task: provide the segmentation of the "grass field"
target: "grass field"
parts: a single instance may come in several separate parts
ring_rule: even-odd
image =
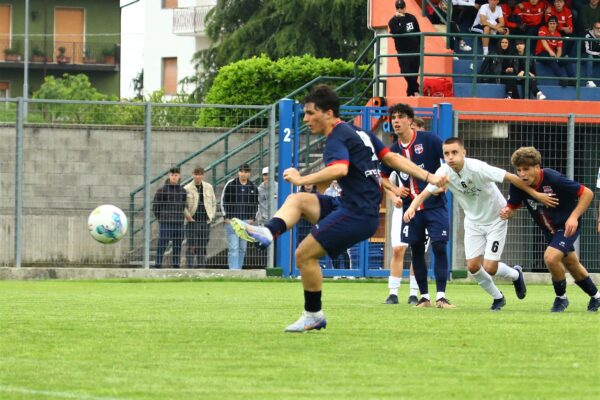
[[[509,302],[501,313],[489,312],[490,298],[476,285],[450,284],[447,295],[459,308],[455,310],[417,309],[404,304],[392,306],[382,304],[387,294],[386,282],[332,281],[324,283],[324,309],[329,320],[327,330],[302,334],[283,334],[283,328],[298,317],[303,305],[300,282],[294,281],[84,281],[0,282],[0,399],[422,399],[599,399],[600,315],[586,312],[588,298],[575,285],[568,288],[571,305],[564,314],[548,313],[553,299],[552,286],[529,286],[527,299],[518,302],[511,286],[500,286]],[[407,287],[401,287],[401,299],[405,301]]]

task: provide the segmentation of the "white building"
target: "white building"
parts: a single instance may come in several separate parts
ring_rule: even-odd
[[[216,0],[142,0],[135,2],[131,0],[121,0],[122,12],[121,88],[121,97],[126,98],[134,97],[133,80],[143,70],[143,82],[145,95],[162,88],[168,96],[182,90],[189,93],[193,88],[179,86],[179,81],[195,73],[192,57],[199,50],[208,48],[210,43],[205,34],[204,18],[210,9],[216,4]]]

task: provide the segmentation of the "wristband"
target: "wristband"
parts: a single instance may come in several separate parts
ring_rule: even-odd
[[[428,179],[430,174],[428,171],[426,177],[425,182],[428,183],[429,183]]]

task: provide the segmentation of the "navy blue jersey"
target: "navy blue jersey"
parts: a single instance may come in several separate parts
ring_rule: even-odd
[[[442,140],[436,135],[432,133],[420,131],[421,132],[413,132],[413,136],[410,144],[404,145],[398,140],[390,147],[390,151],[395,152],[405,157],[413,162],[418,166],[434,174],[441,165],[441,159],[443,159]],[[403,199],[404,205],[404,210],[408,208],[413,199],[421,193],[427,185],[427,183],[417,179],[404,172],[396,171],[400,177],[402,185],[410,189],[410,193],[408,197]],[[441,207],[445,207],[446,203],[446,196],[442,195],[430,196],[419,208],[420,210]],[[389,177],[393,169],[385,165],[381,165],[381,173],[383,177]]]
[[[513,209],[520,208],[524,202],[532,216],[542,230],[553,235],[558,230],[564,230],[565,223],[577,205],[579,198],[584,190],[584,186],[579,183],[569,179],[560,173],[550,168],[545,168],[540,170],[540,180],[535,190],[542,193],[553,194],[558,198],[559,202],[558,206],[554,208],[547,207],[537,202],[530,196],[518,188],[511,184],[509,189],[508,206]]]
[[[341,206],[350,210],[369,215],[378,216],[381,199],[381,193],[380,176],[378,166],[379,160],[390,151],[379,139],[369,132],[365,132],[344,122],[339,122],[327,137],[323,154],[323,160],[326,166],[341,163],[349,166],[348,174],[337,180],[342,190],[341,197]]]

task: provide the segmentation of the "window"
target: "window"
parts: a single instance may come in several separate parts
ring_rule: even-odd
[[[166,95],[177,95],[177,58],[162,58],[162,87]]]
[[[73,8],[57,7],[55,10],[55,25],[54,29],[55,39],[55,48],[54,52],[55,57],[60,55],[68,63],[81,63],[83,58],[84,29],[85,25],[85,12],[83,8]]]
[[[171,9],[178,8],[178,0],[162,0],[162,8],[165,9]]]
[[[10,94],[9,88],[10,88],[9,82],[4,81],[0,81],[0,98],[8,98]]]
[[[10,47],[11,21],[11,5],[0,5],[0,60],[4,60],[5,55],[4,50]]]

